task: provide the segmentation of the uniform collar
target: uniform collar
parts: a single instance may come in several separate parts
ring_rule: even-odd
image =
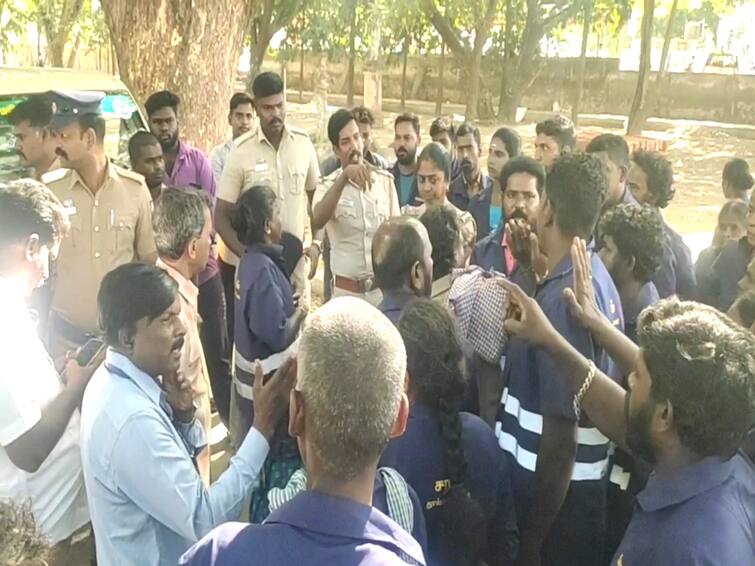
[[[432,297],[433,299],[449,291],[452,284],[451,280],[451,276],[452,275],[448,274],[434,281],[432,285]]]
[[[737,456],[725,461],[716,456],[711,456],[691,465],[687,466],[675,473],[662,477],[656,474],[651,475],[646,487],[637,497],[638,504],[644,511],[653,512],[670,506],[679,504],[711,490],[724,483],[734,472],[734,463]]]
[[[255,131],[257,136],[259,140],[265,143],[275,150],[275,148],[271,142],[269,141],[264,132],[258,118],[256,125]],[[281,138],[281,144],[285,138],[292,138],[293,134],[284,121],[283,132]]]
[[[108,180],[118,180],[119,176],[116,167],[109,158],[106,158],[106,175],[105,180],[101,186],[96,188],[98,191],[104,188],[108,184]],[[71,168],[72,178],[72,187],[79,183],[81,186],[86,188],[90,191],[93,189],[87,187],[77,170]]]
[[[111,348],[108,348],[105,359],[105,368],[110,374],[115,376],[120,379],[125,377],[129,379],[157,406],[161,407],[172,419],[172,410],[167,402],[164,391],[162,389],[154,379],[135,366],[126,356],[115,351]]]
[[[561,260],[548,274],[538,286],[540,288],[552,280],[567,276],[572,273],[573,269],[571,254],[568,251]],[[591,261],[594,254],[594,241],[591,241],[586,245]]]
[[[177,270],[165,262],[159,257],[156,262],[156,266],[166,271],[171,278],[175,280],[178,285],[178,290],[182,297],[196,309],[198,306],[198,295],[199,291],[197,286],[190,280]]]
[[[260,253],[268,257],[272,261],[286,274],[286,268],[285,259],[283,255],[284,251],[283,246],[278,244],[271,244],[259,243],[252,246],[248,247],[247,251],[250,253]]]
[[[381,312],[392,311],[401,311],[410,303],[418,297],[410,291],[403,290],[401,291],[383,291],[383,298],[378,308]]]
[[[298,494],[289,502],[275,511],[266,519],[265,524],[285,524],[307,531],[335,537],[374,542],[381,546],[394,548],[397,554],[403,553],[420,564],[425,564],[421,547],[410,535],[385,515],[373,507],[369,507],[348,499],[329,496],[319,492],[307,490]]]

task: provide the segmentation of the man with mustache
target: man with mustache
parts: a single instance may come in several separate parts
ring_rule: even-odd
[[[56,151],[57,144],[47,128],[51,117],[50,103],[41,95],[32,95],[14,107],[8,117],[9,122],[14,126],[15,148],[22,165],[33,169],[33,176],[35,180],[40,180],[45,173],[59,168],[60,164]]]
[[[170,187],[198,187],[208,196],[211,210],[215,207],[217,188],[209,160],[204,153],[180,138],[180,97],[169,91],[160,91],[151,95],[145,103],[150,129],[158,139],[162,147],[165,164],[165,186]],[[223,285],[218,264],[217,251],[212,246],[209,259],[205,267],[198,275],[199,296],[198,301],[199,314],[203,322],[201,338],[209,373],[213,383],[230,385],[231,378],[230,349],[226,319],[227,314]]]
[[[110,161],[105,153],[104,142],[106,127],[99,108],[104,93],[57,91],[50,94],[54,108],[50,128],[57,144],[57,152],[64,168],[44,175],[42,181],[56,194],[68,213],[71,230],[61,245],[53,291],[49,348],[52,356],[56,357],[82,345],[100,332],[97,315],[96,294],[104,275],[119,265],[133,261],[155,262],[157,256],[152,229],[152,199],[141,175],[121,168]]]
[[[393,176],[400,207],[414,203],[417,197],[417,151],[421,142],[419,117],[410,113],[399,114],[394,123],[394,149],[397,159],[391,170]]]
[[[611,562],[612,566],[647,564],[752,564],[755,548],[752,525],[755,520],[755,470],[739,448],[752,426],[755,403],[752,368],[755,364],[755,336],[709,306],[670,298],[644,310],[638,324],[639,347],[630,341],[597,309],[588,254],[584,243],[577,240],[572,244],[573,288],[567,291],[571,311],[579,324],[588,330],[598,346],[606,349],[629,374],[627,392],[597,368],[552,326],[536,301],[506,280],[500,283],[512,293],[512,305],[506,325],[509,332],[558,362],[563,370],[548,377],[573,395],[573,405],[585,413],[599,430],[617,444],[649,464],[654,469],[644,490],[638,494],[631,522]]]
[[[389,173],[365,163],[363,152],[363,140],[353,112],[342,108],[329,117],[328,134],[334,152],[341,162],[341,168],[323,180],[316,190],[313,200],[312,226],[314,230],[326,229],[331,246],[331,266],[334,277],[334,296],[352,295],[361,297],[376,306],[380,302],[381,292],[373,286],[373,271],[371,257],[372,240],[379,226],[390,217],[400,215],[396,190]]]
[[[462,174],[452,181],[449,188],[449,201],[461,210],[469,212],[475,220],[478,240],[490,233],[490,213],[493,183],[491,178],[483,173],[480,166],[481,146],[481,137],[479,129],[474,125],[468,122],[464,122],[456,129],[456,150],[457,156],[461,163]]]
[[[195,414],[194,397],[189,378],[180,372],[187,330],[182,318],[178,285],[166,271],[151,265],[130,262],[105,275],[97,300],[108,349],[104,362],[92,378],[84,396],[81,421],[82,462],[97,546],[97,562],[102,566],[130,564],[148,566],[176,564],[182,553],[216,526],[239,517],[244,499],[248,497],[269,450],[269,442],[284,411],[295,376],[295,363],[288,359],[279,371],[264,383],[260,366],[254,384],[254,423],[226,470],[208,489],[196,469],[196,458],[208,442]]]
[[[544,188],[546,176],[544,168],[534,159],[524,156],[519,156],[511,159],[503,166],[499,180],[500,185],[503,190],[503,207],[504,217],[507,221],[524,222],[531,227],[535,226],[537,214]],[[505,229],[505,224],[501,223],[495,230],[476,243],[471,262],[486,269],[492,269],[507,275],[511,274],[516,266],[516,261],[511,250],[511,243]]]
[[[131,167],[133,171],[143,176],[153,200],[157,199],[164,187],[165,170],[164,159],[161,145],[153,134],[140,130],[135,133],[129,140],[128,149]]]
[[[281,206],[282,229],[308,244],[303,255],[293,270],[292,280],[308,282],[298,291],[306,297],[310,288],[308,281],[315,276],[322,248],[321,236],[310,228],[312,196],[320,176],[319,163],[317,153],[306,131],[287,123],[283,80],[277,73],[263,72],[255,78],[252,87],[254,110],[258,118],[250,131],[236,140],[228,155],[220,178],[217,206],[215,213],[215,226],[221,238],[219,245],[220,265],[226,298],[229,341],[233,344],[234,302],[234,280],[239,258],[245,251],[231,224],[232,212],[242,193],[255,185],[266,185],[272,188]]]
[[[197,410],[197,417],[207,435],[211,428],[211,414],[209,394],[210,382],[200,335],[200,318],[198,308],[199,289],[194,282],[201,271],[205,268],[209,258],[212,238],[212,215],[205,195],[197,190],[171,188],[164,191],[154,204],[153,225],[158,253],[157,267],[165,270],[176,283],[181,306],[180,316],[186,329],[185,342],[181,358],[181,371],[191,385]],[[206,486],[210,484],[210,453],[208,445],[197,457],[197,468]],[[216,403],[227,407],[229,403],[227,396],[228,386],[224,386],[217,396]]]

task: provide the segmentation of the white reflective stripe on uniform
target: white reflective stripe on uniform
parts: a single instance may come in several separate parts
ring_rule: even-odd
[[[631,473],[624,470],[621,466],[614,463],[611,470],[610,475],[610,482],[616,485],[623,491],[627,490],[631,475]]]
[[[233,380],[239,395],[244,398],[249,400],[253,400],[253,387],[240,381],[236,375],[235,369],[236,367],[254,376],[255,372],[255,363],[246,359],[234,346],[232,362],[234,369],[233,376]],[[297,338],[287,349],[282,352],[277,353],[259,361],[262,367],[263,375],[267,375],[278,369],[284,362],[287,359],[297,354],[298,350],[299,339]]]
[[[538,455],[521,447],[514,436],[508,433],[502,431],[500,422],[496,423],[495,433],[500,447],[511,454],[516,460],[519,465],[532,472],[536,472],[537,456]],[[608,456],[604,459],[593,463],[587,463],[575,462],[572,473],[571,481],[576,481],[597,480],[602,478],[605,474],[608,464]]]
[[[536,413],[528,411],[522,408],[519,400],[511,395],[506,387],[502,396],[504,403],[504,411],[516,418],[521,428],[535,434],[542,435],[543,417]],[[609,439],[602,434],[597,428],[587,428],[579,427],[577,434],[577,443],[583,445],[596,446],[609,443]]]

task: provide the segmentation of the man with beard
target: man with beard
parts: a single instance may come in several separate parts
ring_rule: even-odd
[[[153,200],[157,199],[164,188],[165,168],[162,148],[156,137],[147,131],[137,131],[129,140],[128,149],[131,167],[133,171],[143,176]]]
[[[309,291],[308,279],[312,279],[316,273],[322,247],[320,235],[310,229],[312,197],[320,176],[317,153],[306,131],[286,123],[286,104],[282,77],[272,72],[263,72],[255,78],[252,87],[254,109],[258,119],[251,131],[239,138],[229,153],[220,179],[217,206],[215,213],[215,226],[221,238],[219,244],[220,266],[226,298],[229,341],[233,344],[234,304],[234,284],[236,268],[244,249],[231,224],[233,210],[242,193],[255,185],[267,185],[272,188],[281,205],[282,229],[308,245],[296,266],[290,266],[294,273],[292,280],[308,282],[298,292],[307,295]]]
[[[417,197],[417,151],[421,142],[419,118],[415,115],[410,113],[399,114],[394,123],[394,149],[397,159],[391,170],[393,176],[400,207],[413,203]]]
[[[590,260],[584,242],[575,241],[572,248],[574,289],[567,292],[574,319],[629,372],[629,391],[625,391],[573,347],[550,323],[536,302],[507,280],[500,283],[512,293],[511,317],[506,323],[508,331],[555,358],[564,369],[551,377],[574,396],[573,405],[583,410],[602,433],[653,467],[645,490],[639,493],[632,519],[611,565],[644,564],[752,564],[755,548],[752,525],[755,521],[755,469],[738,450],[755,420],[755,392],[752,369],[755,365],[755,336],[712,308],[700,304],[669,299],[647,309],[640,318],[638,329],[639,347],[630,341],[596,308]]]
[[[545,185],[546,175],[544,168],[534,159],[524,156],[519,156],[511,159],[504,165],[499,178],[499,184],[503,190],[503,206],[504,218],[509,222],[523,221],[532,228],[535,224],[538,210]],[[486,269],[492,269],[507,275],[511,274],[516,266],[516,261],[511,250],[510,233],[505,230],[505,223],[500,223],[495,230],[476,243],[471,262]]]
[[[496,230],[504,219],[502,202],[503,198],[503,190],[499,182],[503,166],[511,159],[519,155],[521,147],[521,139],[516,130],[506,127],[501,127],[493,135],[490,142],[487,165],[488,173],[493,182],[490,212],[490,230]]]
[[[419,220],[409,217],[400,217],[387,220],[378,229],[372,242],[372,262],[376,287],[382,291],[384,297],[377,308],[396,325],[405,306],[418,297],[430,297],[432,291],[433,273],[432,248],[427,230]]]
[[[632,161],[627,178],[627,185],[639,204],[649,205],[659,210],[667,207],[675,195],[673,166],[670,161],[658,153],[646,151],[635,151],[632,156]],[[675,294],[684,299],[691,299],[697,296],[695,271],[690,251],[683,238],[664,221],[665,243],[661,264],[653,279],[661,299]]]
[[[456,147],[457,155],[461,162],[462,174],[450,183],[449,190],[449,201],[462,211],[468,211],[475,220],[478,240],[490,233],[490,210],[493,184],[491,178],[483,173],[480,165],[481,147],[481,138],[479,129],[468,121],[458,127],[456,131]]]
[[[504,373],[504,387],[496,427],[499,444],[509,458],[521,539],[519,563],[567,566],[597,566],[602,564],[605,532],[606,494],[605,476],[608,470],[610,442],[592,423],[574,409],[573,391],[563,385],[565,368],[556,358],[522,340],[511,339],[507,346]],[[539,207],[536,223],[537,238],[530,238],[531,250],[517,258],[519,264],[511,279],[525,281],[550,323],[585,357],[607,374],[614,375],[614,364],[604,351],[595,347],[588,331],[579,327],[562,296],[571,285],[574,267],[570,252],[574,237],[591,238],[608,185],[600,159],[582,153],[563,155],[554,165],[547,177],[545,193]],[[619,294],[599,256],[593,255],[590,259],[598,308],[618,328],[624,330]]]
[[[40,95],[32,95],[24,101],[15,106],[8,116],[9,122],[14,126],[15,148],[22,165],[33,169],[33,176],[35,180],[40,180],[45,173],[59,168],[60,164],[56,151],[57,144],[51,135],[47,127],[50,121],[51,115],[50,102]]]
[[[158,139],[162,148],[165,165],[165,183],[167,187],[176,188],[194,187],[202,190],[208,197],[211,211],[215,208],[216,186],[211,165],[204,153],[180,138],[179,106],[180,98],[170,91],[160,91],[151,95],[145,103],[150,129]],[[230,349],[226,319],[226,308],[223,284],[220,274],[216,249],[212,246],[206,267],[198,275],[199,296],[198,303],[199,314],[203,322],[201,336],[202,344],[212,384],[225,384],[230,387],[231,378]]]
[[[206,447],[206,438],[195,413],[194,398],[189,378],[180,372],[186,329],[182,318],[178,286],[167,272],[153,265],[130,263],[116,268],[104,277],[97,299],[102,325],[108,347],[105,361],[92,378],[84,395],[81,420],[81,450],[84,475],[95,534],[99,566],[138,564],[142,566],[175,565],[183,552],[216,526],[239,517],[244,499],[248,497],[267,455],[276,424],[284,412],[295,375],[295,361],[286,360],[279,371],[263,384],[262,370],[259,366],[254,384],[254,424],[225,471],[208,489],[197,471],[195,457]]]
[[[341,108],[329,118],[328,133],[334,152],[341,162],[341,168],[323,180],[316,190],[313,201],[312,226],[314,230],[326,229],[331,246],[331,266],[334,277],[334,295],[356,295],[375,305],[380,302],[380,291],[374,288],[371,256],[372,240],[379,226],[390,217],[400,215],[400,210],[396,193],[390,174],[366,164],[363,155],[363,140],[353,113]]]
[[[118,167],[107,158],[104,147],[105,122],[100,113],[100,103],[104,93],[67,91],[50,93],[54,108],[50,128],[57,142],[57,152],[64,168],[46,174],[42,180],[56,195],[66,208],[71,226],[70,236],[63,240],[57,263],[56,279],[54,284],[50,322],[50,352],[54,358],[82,345],[91,337],[99,333],[96,300],[96,294],[104,275],[119,265],[133,261],[154,263],[157,257],[151,221],[152,199],[141,175]]]
[[[374,150],[373,130],[375,122],[374,116],[370,110],[364,106],[358,106],[353,109],[354,114],[364,141],[364,157],[366,161],[376,167],[387,170],[390,168],[385,158]],[[323,176],[328,176],[340,167],[340,161],[332,152],[321,164],[321,171]]]

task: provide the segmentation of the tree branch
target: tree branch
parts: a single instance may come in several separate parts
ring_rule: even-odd
[[[578,1],[567,2],[565,6],[560,9],[554,9],[548,16],[544,17],[542,21],[544,30],[547,31],[557,25],[570,16],[575,14],[578,8]]]
[[[451,51],[457,54],[464,56],[469,55],[470,49],[468,45],[463,42],[461,38],[454,28],[448,18],[440,14],[433,0],[423,0],[423,5],[428,13],[429,19]]]

